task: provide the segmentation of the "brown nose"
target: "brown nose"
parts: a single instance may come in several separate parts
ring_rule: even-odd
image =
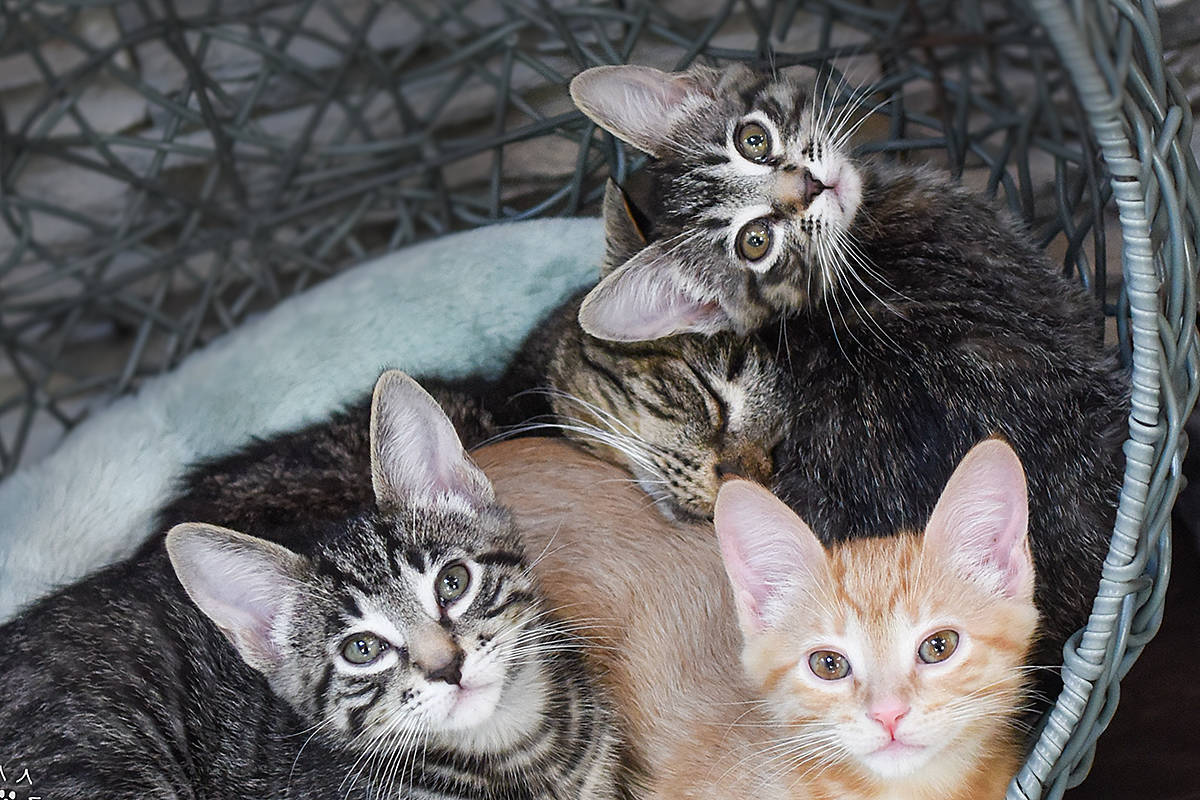
[[[807,208],[809,204],[828,187],[812,175],[809,169],[805,168],[798,171],[785,171],[777,176],[775,191],[776,200],[784,205],[799,209]]]
[[[414,666],[421,671],[429,681],[440,681],[457,685],[461,680],[461,668],[465,658],[464,652],[450,633],[438,625],[431,624],[411,630],[408,646],[409,654]]]
[[[814,177],[808,169],[804,169],[804,195],[805,205],[808,205],[827,188],[821,181]]]
[[[460,685],[462,677],[461,669],[465,656],[461,649],[456,648],[450,660],[430,670],[425,671],[426,678],[431,682],[441,681],[454,685]]]

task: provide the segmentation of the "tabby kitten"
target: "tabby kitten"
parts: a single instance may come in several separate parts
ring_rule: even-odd
[[[1014,220],[932,170],[854,158],[848,151],[846,113],[828,110],[818,90],[740,67],[669,74],[642,67],[603,67],[583,72],[572,84],[572,96],[586,113],[611,132],[652,155],[651,242],[601,282],[580,307],[580,325],[595,336],[625,341],[690,331],[755,331],[761,341],[778,345],[777,362],[790,376],[788,396],[775,398],[789,422],[785,441],[773,451],[775,492],[828,542],[920,528],[957,462],[975,442],[997,433],[1013,444],[1029,476],[1032,543],[1044,637],[1036,657],[1040,663],[1059,663],[1061,646],[1087,619],[1113,524],[1122,471],[1121,445],[1127,425],[1127,378],[1112,352],[1103,349],[1100,308],[1080,286],[1052,269]]]
[[[683,335],[652,342],[612,342],[586,334],[577,322],[582,293],[569,300],[534,327],[500,384],[514,398],[506,412],[510,421],[548,419],[547,427],[556,429],[603,458],[626,466],[664,514],[674,518],[710,518],[720,480],[735,475],[766,482],[773,471],[770,450],[783,439],[787,418],[779,399],[788,393],[786,373],[775,363],[771,350],[758,341],[726,333],[711,336]],[[601,274],[607,275],[646,243],[635,212],[624,192],[610,179],[606,188],[603,210],[607,252]]]
[[[496,503],[490,482],[464,454],[452,427],[430,396],[401,372],[387,372],[376,386],[371,417],[371,478],[377,507],[325,526],[294,521],[287,535],[294,549],[214,525],[188,522],[173,527],[162,547],[104,570],[26,610],[0,631],[0,762],[28,768],[45,797],[461,797],[588,798],[618,796],[617,745],[607,704],[587,680],[571,636],[545,614],[509,513]]]
[[[976,446],[956,469],[922,535],[902,531],[890,537],[851,540],[825,551],[807,525],[768,492],[746,481],[725,482],[716,505],[716,537],[711,524],[673,524],[637,502],[637,492],[618,471],[552,440],[525,439],[487,446],[476,453],[480,464],[518,520],[549,601],[567,610],[596,646],[588,652],[610,689],[649,798],[856,800],[894,797],[985,800],[1000,798],[1019,766],[1025,656],[1034,636],[1033,573],[1025,527],[1027,511],[1021,465],[1009,447],[994,439]]]

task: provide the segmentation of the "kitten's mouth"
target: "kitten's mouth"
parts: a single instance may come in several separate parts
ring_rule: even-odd
[[[481,724],[492,717],[500,700],[503,682],[493,681],[479,684],[463,684],[453,689],[445,701],[444,724],[449,729],[471,728]]]
[[[924,746],[909,744],[897,739],[893,739],[892,741],[880,748],[872,752],[871,755],[907,755],[916,753],[925,749]]]
[[[475,698],[490,692],[494,692],[498,687],[498,682],[490,682],[473,685],[460,684],[453,697],[451,712],[470,702]]]
[[[875,773],[887,779],[911,774],[927,762],[929,756],[928,747],[906,743],[901,740],[894,739],[863,757],[864,764]]]

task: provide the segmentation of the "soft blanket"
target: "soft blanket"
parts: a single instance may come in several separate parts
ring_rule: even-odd
[[[126,555],[150,534],[151,518],[188,462],[233,450],[254,436],[264,436],[312,422],[366,392],[384,367],[399,367],[417,376],[496,376],[534,323],[579,287],[596,280],[603,247],[602,227],[596,219],[548,219],[498,225],[444,237],[405,249],[351,269],[280,305],[191,355],[173,372],[146,382],[137,394],[118,400],[70,433],[48,458],[21,469],[0,484],[0,622],[34,598]]]

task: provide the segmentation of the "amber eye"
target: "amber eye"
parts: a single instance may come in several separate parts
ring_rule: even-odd
[[[358,665],[368,664],[379,658],[390,646],[387,641],[369,632],[353,634],[345,639],[342,646],[342,655],[348,662]]]
[[[959,636],[955,631],[947,629],[938,632],[925,639],[918,648],[918,656],[924,662],[930,664],[943,662],[951,656],[957,648],[959,640]]]
[[[842,679],[851,673],[850,663],[846,657],[835,651],[822,650],[810,654],[809,663],[812,672],[819,678],[830,681]]]
[[[737,149],[741,155],[751,161],[760,162],[770,154],[771,146],[769,135],[763,126],[754,122],[746,122],[738,127],[735,138]]]
[[[738,232],[736,242],[736,248],[740,257],[751,262],[760,260],[770,251],[771,239],[771,230],[767,220],[760,218],[747,223]]]
[[[437,577],[435,586],[439,602],[443,606],[448,605],[459,599],[466,591],[470,583],[470,573],[466,566],[460,563],[454,563],[443,568]]]

